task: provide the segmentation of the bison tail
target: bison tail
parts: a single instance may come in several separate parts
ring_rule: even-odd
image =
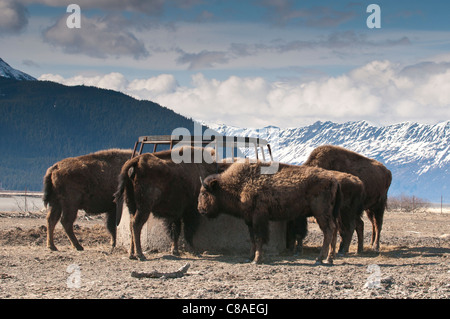
[[[137,163],[136,161],[132,161],[131,163],[125,164],[118,178],[118,188],[114,195],[114,201],[116,204],[116,227],[120,224],[122,214],[124,199],[124,194],[126,194],[126,202],[129,209],[130,214],[134,214],[136,210],[134,196],[134,189],[132,181],[134,177]]]
[[[342,193],[341,188],[339,183],[337,183],[337,188],[335,196],[335,201],[332,214],[334,215],[332,216],[336,219],[339,217],[342,200]]]
[[[51,199],[53,192],[52,173],[56,168],[57,170],[57,165],[54,165],[48,169],[45,176],[44,175],[43,184],[44,184],[43,197],[42,197],[44,204],[45,208],[47,208],[47,206]]]

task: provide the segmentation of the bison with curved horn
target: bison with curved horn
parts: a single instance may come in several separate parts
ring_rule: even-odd
[[[115,225],[116,215],[116,209],[113,195],[118,185],[117,178],[124,163],[131,158],[132,150],[109,149],[86,155],[64,159],[56,163],[47,170],[44,179],[44,192],[43,199],[45,207],[49,206],[47,217],[47,247],[52,250],[57,250],[53,240],[54,229],[59,219],[73,247],[79,250],[84,250],[73,232],[73,225],[79,209],[83,209],[89,214],[107,213],[106,225],[111,237],[111,245],[115,248],[116,238],[116,229]]]
[[[337,222],[338,230],[342,239],[339,247],[338,254],[343,255],[348,252],[353,233],[356,230],[358,238],[358,253],[363,252],[363,225],[361,217],[364,210],[365,190],[362,181],[356,176],[346,173],[328,170],[324,170],[324,174],[327,174],[331,177],[336,178],[340,185],[342,193],[342,202],[339,215]],[[307,221],[306,217],[301,217],[293,221],[290,221],[287,226],[287,247],[293,247],[294,254],[301,254],[303,245],[302,243],[307,233]]]
[[[233,163],[225,172],[209,176],[204,180],[200,191],[198,207],[200,213],[212,218],[216,217],[222,212],[243,219],[248,227],[252,244],[251,257],[254,263],[262,263],[262,248],[269,238],[269,221],[292,220],[301,216],[314,216],[324,234],[323,244],[317,262],[321,262],[327,256],[326,262],[331,264],[334,251],[336,224],[335,220],[339,212],[341,193],[339,184],[337,180],[325,174],[322,169],[318,168],[280,164],[277,172],[273,174],[261,174],[261,168],[269,163]]]
[[[381,162],[368,158],[357,153],[341,147],[330,145],[325,145],[318,147],[312,151],[308,159],[303,165],[313,167],[320,167],[328,170],[332,170],[344,172],[357,176],[363,182],[366,194],[364,202],[364,210],[366,210],[367,215],[372,224],[373,229],[372,234],[371,245],[375,251],[379,251],[380,245],[380,236],[387,199],[387,195],[392,179],[392,173]]]
[[[119,177],[119,185],[115,194],[116,201],[118,208],[118,216],[117,225],[120,221],[123,202],[127,205],[130,215],[130,222],[131,242],[129,254],[130,259],[146,260],[142,251],[140,239],[141,230],[151,213],[156,217],[162,219],[172,241],[171,253],[175,255],[179,255],[178,242],[182,222],[184,226],[184,236],[188,244],[193,248],[193,238],[197,228],[200,216],[197,210],[197,202],[201,184],[198,177],[205,177],[216,172],[231,164],[214,163],[214,150],[196,147],[183,146],[182,148],[150,154],[149,153],[138,156],[126,162],[122,168]],[[172,160],[174,152],[184,158],[191,157],[190,161],[182,161],[178,164]],[[202,158],[201,163],[195,163],[194,159]],[[160,153],[159,157],[155,155]]]

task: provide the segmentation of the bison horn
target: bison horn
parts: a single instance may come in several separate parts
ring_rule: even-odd
[[[207,188],[207,186],[204,182],[201,176],[200,177],[200,181],[202,186],[206,188]]]

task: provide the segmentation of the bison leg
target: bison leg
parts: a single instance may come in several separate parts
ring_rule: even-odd
[[[199,219],[200,215],[196,209],[190,209],[183,215],[184,237],[187,243],[190,247],[195,255],[199,255],[199,254],[195,248],[193,242],[194,236],[197,231],[199,224],[200,220]]]
[[[371,243],[370,243],[372,246],[375,240],[376,229],[375,226],[375,220],[373,212],[370,210],[366,210],[366,214],[368,218],[372,225],[372,230]]]
[[[54,230],[57,223],[61,216],[62,209],[56,204],[55,205],[51,205],[48,211],[46,219],[47,219],[47,246],[50,250],[54,251],[58,251],[55,245],[54,244]]]
[[[148,219],[150,212],[143,212],[137,209],[135,215],[131,218],[132,240],[133,242],[131,247],[135,249],[130,250],[130,258],[133,258],[135,255],[140,261],[146,260],[145,256],[142,251],[140,238],[141,236],[142,227]]]
[[[378,205],[375,207],[371,208],[367,211],[367,215],[372,224],[372,235],[371,244],[374,250],[374,251],[379,252],[380,244],[380,235],[383,221],[384,209],[377,206],[381,206],[382,205]]]
[[[355,227],[357,235],[358,240],[358,244],[357,253],[362,253],[364,249],[364,223],[360,216],[358,216],[355,221]]]
[[[130,246],[129,255],[129,259],[137,259],[135,255],[136,252],[135,251],[134,236],[133,231],[134,233],[133,226],[133,221],[134,215],[130,215]]]
[[[249,261],[253,261],[255,256],[256,246],[255,238],[254,235],[253,226],[251,222],[246,222],[246,224],[248,228],[250,237],[251,245],[249,260]]]
[[[76,237],[73,230],[73,225],[77,216],[77,209],[72,207],[66,206],[63,209],[63,211],[61,219],[61,223],[73,247],[79,251],[81,251],[84,249],[79,242]]]
[[[269,221],[267,217],[263,214],[255,213],[253,219],[253,229],[254,237],[253,235],[254,240],[253,240],[255,248],[255,255],[252,263],[258,264],[262,263],[263,259],[263,245],[268,242],[269,232]]]
[[[349,252],[349,247],[351,243],[351,241],[355,228],[355,220],[349,220],[347,225],[341,225],[340,230],[341,228],[341,232],[340,232],[342,240],[340,244],[339,250],[338,253],[340,255],[344,255]]]
[[[261,264],[263,260],[263,239],[259,237],[256,237],[255,240],[255,256],[252,263],[255,264]]]
[[[292,221],[288,221],[286,227],[286,249],[294,251],[295,249],[295,241],[296,241],[295,237],[296,237],[294,224],[295,222],[295,220],[290,220]]]
[[[108,212],[107,215],[106,223],[106,227],[111,236],[111,244],[112,250],[116,245],[116,214],[114,213]]]
[[[168,232],[172,242],[171,250],[171,254],[175,256],[180,256],[178,244],[179,238],[181,231],[181,220],[177,220],[173,221],[169,220],[165,220],[164,223],[165,227]]]
[[[323,259],[327,256],[326,263],[331,264],[333,263],[333,255],[334,251],[333,242],[335,245],[334,235],[335,237],[336,226],[334,221],[329,217],[319,214],[321,215],[315,215],[318,224],[323,233],[324,237],[322,247],[319,255],[317,259],[316,258],[316,263],[322,263]],[[331,208],[330,210],[330,216],[331,214]]]
[[[307,234],[307,217],[302,216],[293,221],[293,226],[291,226],[295,229],[293,231],[295,235],[294,237],[295,243],[294,241],[293,253],[295,256],[304,254],[303,253],[303,241]]]

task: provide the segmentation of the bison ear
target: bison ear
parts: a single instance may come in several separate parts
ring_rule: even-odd
[[[205,180],[204,180],[200,177],[201,184],[205,189],[208,192],[213,192],[218,189],[219,186],[218,179],[214,177],[213,178],[209,177]]]
[[[209,186],[208,184],[209,188],[213,191],[215,191],[219,188],[219,184],[218,179],[215,178],[209,181]]]

